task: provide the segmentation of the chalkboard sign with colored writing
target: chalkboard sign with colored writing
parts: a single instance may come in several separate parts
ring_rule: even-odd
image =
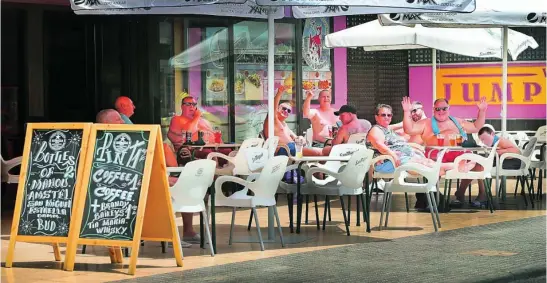
[[[80,233],[80,238],[119,240],[132,240],[134,235],[142,183],[149,140],[150,131],[131,131],[97,130],[93,155],[91,161],[90,175],[88,183]]]
[[[71,213],[82,143],[83,129],[33,129],[30,144],[30,151],[25,182],[23,200],[21,208],[18,235],[55,236],[64,237],[68,236]]]

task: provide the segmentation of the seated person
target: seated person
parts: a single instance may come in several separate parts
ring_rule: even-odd
[[[510,140],[506,138],[496,136],[494,131],[491,127],[485,126],[480,129],[478,133],[480,140],[487,146],[491,147],[498,142],[498,145],[496,151],[499,156],[505,153],[510,153],[521,154],[521,151],[516,144],[515,144]],[[516,170],[521,168],[521,162],[519,159],[507,158],[502,165],[502,169],[511,169]],[[496,165],[496,159],[494,159],[494,168]]]
[[[370,128],[360,120],[357,117],[355,108],[349,105],[343,105],[340,110],[335,112],[335,115],[339,116],[339,118],[342,124],[336,136],[332,141],[332,145],[343,144],[347,142],[352,134],[361,133],[366,133]],[[332,146],[326,146],[322,151],[322,155],[327,156],[329,155],[331,150],[332,150]]]
[[[398,134],[402,136],[409,142],[419,144],[423,144],[423,140],[422,140],[420,135],[409,135],[404,132],[403,126],[403,122],[398,122],[400,123],[390,125],[389,128],[393,130]],[[413,101],[410,112],[412,120],[415,122],[425,119],[428,119],[424,112],[422,103],[418,101]]]
[[[388,155],[392,157],[396,164],[393,164],[390,160],[380,161],[374,165],[375,171],[382,173],[393,173],[397,167],[410,161],[422,164],[429,167],[433,167],[435,162],[424,157],[422,153],[412,148],[404,139],[389,128],[392,118],[392,110],[391,106],[384,104],[379,104],[376,109],[375,117],[376,123],[369,131],[367,137],[367,146],[375,151],[374,157],[381,155]],[[444,164],[441,168],[441,176],[447,170],[453,167],[451,164]]]
[[[99,112],[96,117],[96,123],[117,124],[125,124],[125,122],[117,111],[113,109],[106,109]],[[193,219],[193,213],[183,213],[183,240],[187,241],[190,240],[194,241],[199,242],[200,239],[198,234],[194,232],[192,223]],[[167,167],[178,167],[175,154],[170,144],[167,142],[163,144],[164,148],[164,153]],[[177,178],[173,177],[169,177],[169,185],[172,185],[176,182]],[[190,247],[192,245],[182,241],[180,245],[184,248]]]
[[[133,124],[130,118],[134,113],[135,107],[132,101],[129,97],[123,96],[121,96],[116,99],[115,103],[115,107],[124,121],[125,124]]]
[[[313,94],[309,91],[303,105],[303,116],[311,121],[311,124],[313,132],[313,139],[314,143],[313,146],[323,146],[325,142],[327,137],[330,137],[329,126],[333,126],[339,121],[338,117],[334,113],[334,109],[331,108],[331,95],[330,91],[326,90],[322,90],[319,94],[318,100],[319,102],[319,109],[311,109],[311,102]]]
[[[192,141],[198,140],[198,131],[201,131],[210,136],[212,136],[213,130],[209,122],[201,117],[202,113],[197,107],[197,102],[193,97],[188,96],[182,99],[181,108],[182,111],[180,116],[174,116],[170,122],[169,131],[167,135],[168,139],[170,140],[174,147],[175,152],[179,152],[186,137],[183,137],[182,132],[187,131],[192,132]],[[204,149],[194,151],[194,157],[201,159],[207,158],[207,155],[213,151],[213,149],[206,148]],[[227,155],[233,150],[228,148],[222,148],[217,151]],[[226,163],[222,158],[219,162],[221,166]],[[212,144],[212,140],[207,142]]]
[[[277,110],[274,116],[274,135],[280,138],[278,144],[282,146],[278,150],[276,155],[283,155],[290,156],[288,155],[295,156],[296,154],[296,146],[295,141],[300,140],[303,144],[305,141],[305,139],[296,135],[289,127],[285,121],[289,116],[292,111],[292,107],[289,103],[285,102],[280,104],[281,98],[286,89],[282,84],[278,89],[274,101],[275,105],[277,105]],[[266,116],[263,126],[263,132],[266,139],[268,138],[268,116]],[[282,145],[286,145],[290,152],[287,152],[286,148]]]

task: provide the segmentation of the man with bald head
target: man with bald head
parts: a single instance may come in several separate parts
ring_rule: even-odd
[[[116,109],[119,113],[124,122],[124,124],[133,124],[131,120],[129,119],[134,113],[135,107],[132,101],[129,97],[123,96],[121,96],[116,99],[115,103],[115,107]]]
[[[323,90],[319,93],[318,100],[320,105],[318,109],[311,109],[311,102],[313,94],[309,91],[303,105],[303,117],[310,119],[312,127],[313,133],[313,141],[319,144],[324,144],[327,137],[330,137],[330,135],[328,127],[336,125],[337,122],[341,120],[334,114],[335,110],[331,108],[331,94],[329,90]]]
[[[101,110],[96,116],[96,123],[109,124],[123,124],[125,123],[121,116],[116,110],[112,109],[104,109],[106,110]]]

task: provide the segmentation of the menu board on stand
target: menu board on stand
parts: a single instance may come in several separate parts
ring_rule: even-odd
[[[162,241],[173,242],[174,251],[177,266],[182,266],[182,255],[179,237],[172,208],[168,185],[162,138],[159,125],[105,125],[93,125],[91,132],[89,147],[86,158],[81,193],[75,203],[76,209],[72,221],[65,261],[65,270],[73,271],[77,246],[80,244],[105,246],[132,247],[132,252],[129,265],[129,274],[135,274],[141,239],[147,241]]]
[[[59,243],[67,243],[70,226],[74,210],[73,200],[78,198],[85,155],[91,124],[83,123],[28,123],[18,188],[9,244],[6,260],[6,267],[11,268],[14,256],[16,242],[30,242],[53,243],[55,261],[61,261]]]

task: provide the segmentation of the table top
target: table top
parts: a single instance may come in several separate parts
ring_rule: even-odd
[[[341,157],[321,156],[311,156],[295,157],[291,156],[290,158],[292,161],[300,163],[301,162],[314,162],[333,161],[348,161],[352,157],[348,156]]]
[[[212,143],[214,144],[196,145],[183,145],[184,147],[195,148],[236,148],[241,146],[241,144],[224,144]]]

